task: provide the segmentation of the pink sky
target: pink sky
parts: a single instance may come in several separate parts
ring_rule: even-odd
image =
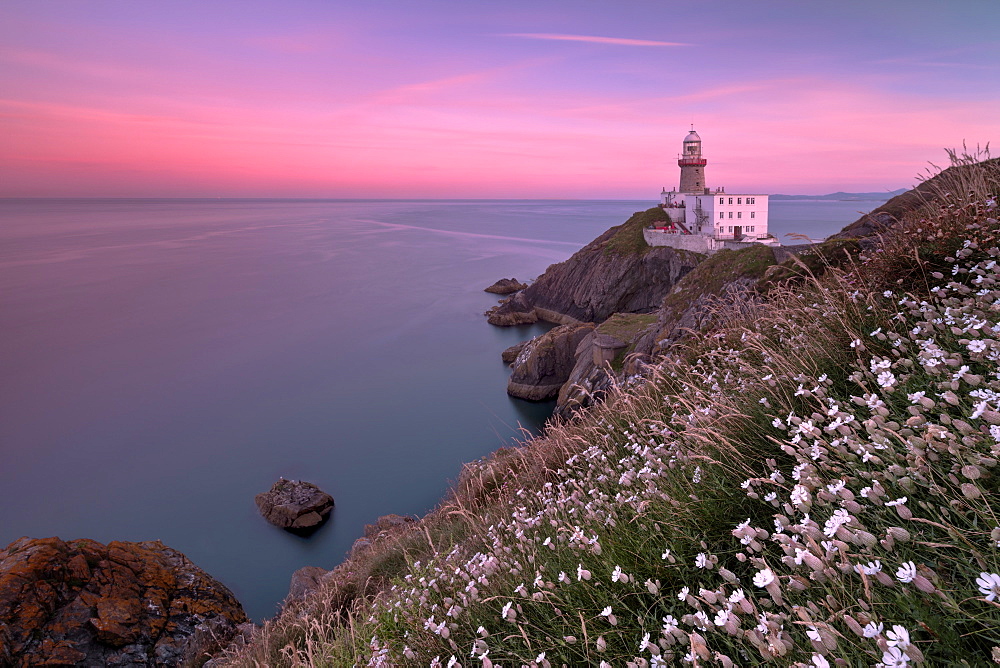
[[[944,148],[996,140],[1000,126],[1000,2],[836,2],[508,2],[489,5],[464,1],[280,2],[24,2],[0,4],[0,196],[498,197],[655,198],[661,187],[677,185],[676,154],[691,122],[704,139],[708,184],[736,191],[799,193],[888,190],[911,185],[931,162],[944,163]]]

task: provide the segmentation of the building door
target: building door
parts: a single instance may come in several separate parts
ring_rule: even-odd
[[[741,226],[735,226],[734,229],[734,240],[738,240],[742,238],[742,233],[743,227]]]

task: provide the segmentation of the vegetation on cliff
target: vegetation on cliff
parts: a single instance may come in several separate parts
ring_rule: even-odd
[[[254,643],[229,657],[233,664],[301,665],[546,666],[770,665],[833,666],[980,665],[1000,657],[1000,371],[1000,165],[966,165],[974,181],[938,180],[933,200],[906,214],[853,262],[770,286],[766,298],[756,294],[713,314],[713,328],[672,348],[642,382],[619,388],[572,423],[552,425],[544,436],[466,466],[451,496],[426,519],[379,542],[364,559],[347,563],[318,590],[263,628]]]

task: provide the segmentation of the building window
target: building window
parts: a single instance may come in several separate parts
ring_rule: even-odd
[[[728,216],[730,219],[733,218],[733,213],[731,210],[728,215]]]
[[[747,204],[754,204],[755,202],[755,198],[747,198]]]
[[[741,218],[742,216],[742,212],[740,211],[741,212],[737,212],[737,218]]]
[[[737,198],[737,204],[742,204],[742,198]]]
[[[724,204],[724,198],[719,197],[719,204]]]
[[[729,199],[729,204],[732,205],[733,203],[733,199],[731,196]]]
[[[724,212],[720,211],[719,214],[720,219],[723,219],[724,217]]]
[[[755,218],[755,213],[756,212],[752,211],[750,213],[750,218]]]

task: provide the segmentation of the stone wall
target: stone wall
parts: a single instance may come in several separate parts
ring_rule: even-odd
[[[707,254],[723,249],[736,250],[745,248],[761,242],[753,241],[738,241],[718,239],[705,235],[694,234],[690,235],[667,233],[654,229],[643,229],[644,239],[648,245],[656,247],[668,247]]]

